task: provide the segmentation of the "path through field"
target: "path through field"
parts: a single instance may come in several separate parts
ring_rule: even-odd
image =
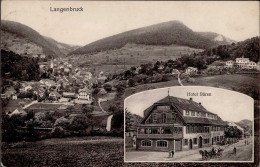
[[[39,103],[37,102],[39,101],[35,100],[30,103],[24,106],[23,109],[25,109],[32,105],[36,103]]]

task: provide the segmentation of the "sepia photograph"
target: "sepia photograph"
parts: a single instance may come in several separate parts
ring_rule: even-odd
[[[159,162],[168,161],[186,162],[193,161],[214,161],[218,162],[225,161],[230,162],[234,161],[245,162],[253,162],[253,137],[254,100],[250,97],[240,93],[219,88],[195,86],[187,86],[183,87],[175,86],[175,87],[155,89],[138,93],[131,96],[125,99],[125,161],[129,162],[134,161],[140,162],[145,161]]]
[[[1,5],[1,120],[1,154],[0,167],[52,167],[56,166],[69,167],[87,166],[102,167],[140,166],[145,167],[188,166],[225,166],[252,167],[259,166],[259,112],[260,72],[259,1],[44,1],[2,0]]]

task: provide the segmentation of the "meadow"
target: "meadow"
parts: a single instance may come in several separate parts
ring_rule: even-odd
[[[150,63],[154,63],[157,61],[167,61],[170,59],[174,60],[180,57],[185,54],[191,54],[195,52],[199,52],[203,50],[199,49],[196,49],[184,46],[179,46],[175,45],[165,46],[143,45],[131,44],[126,44],[123,48],[114,50],[110,50],[101,52],[95,54],[81,55],[75,55],[70,57],[72,60],[75,59],[74,64],[76,66],[80,66],[90,68],[97,72],[101,71],[115,73],[122,72],[131,67],[135,66],[136,68],[142,64]]]

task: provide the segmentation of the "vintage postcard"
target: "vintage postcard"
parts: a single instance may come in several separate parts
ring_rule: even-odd
[[[138,166],[218,166],[259,166],[259,82],[260,78],[259,1],[106,1],[25,1],[3,0],[1,4],[1,155],[0,166],[11,167],[62,166],[66,167],[91,166],[105,167]]]

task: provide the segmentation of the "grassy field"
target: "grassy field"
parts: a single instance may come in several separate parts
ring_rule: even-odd
[[[259,77],[258,75],[254,75],[248,74],[247,75],[243,74],[243,75],[239,74],[235,74],[233,75],[219,75],[204,77],[192,78],[193,81],[182,81],[183,85],[186,86],[206,86],[222,88],[231,90],[248,87],[254,88],[258,88],[260,84],[256,84],[259,82]],[[173,80],[165,82],[153,83],[145,84],[136,86],[135,88],[127,88],[125,92],[124,97],[127,97],[135,93],[152,89],[167,87],[176,86],[180,86],[177,80],[178,79],[173,79]]]
[[[24,105],[26,105],[32,102],[32,100],[28,100],[19,99],[15,100],[10,100],[8,104],[3,110],[6,112],[12,111],[11,112],[15,110],[16,108],[21,107]]]
[[[75,138],[53,139],[48,139],[41,141],[10,144],[2,143],[2,161],[5,166],[12,167],[27,167],[31,166],[35,167],[50,166],[66,166],[70,167],[77,166],[98,166],[102,167],[107,166],[122,166],[123,160],[123,138],[101,137],[73,137]]]
[[[255,88],[259,87],[259,79],[260,79],[259,75],[251,74],[233,74],[231,75],[218,75],[206,77],[203,77],[195,78],[194,82],[189,82],[185,81],[182,83],[186,86],[191,86],[195,85],[204,86],[209,86],[227,89],[229,89],[231,90],[246,87],[250,87]]]
[[[29,110],[35,112],[35,113],[38,112],[45,112],[43,113],[50,111],[56,111],[60,110],[58,109],[61,105],[62,107],[62,104],[56,104],[52,103],[54,104],[48,103],[37,103],[33,104],[24,110],[29,111]]]
[[[71,58],[77,59],[77,61],[74,61],[76,66],[83,65],[81,66],[92,68],[90,69],[95,69],[96,72],[102,71],[107,72],[121,72],[133,66],[138,66],[145,63],[149,63],[149,62],[153,63],[157,61],[166,61],[170,59],[174,60],[179,57],[185,54],[202,51],[201,49],[196,49],[184,46],[178,46],[174,45],[168,46],[160,46],[144,45],[128,44],[120,49],[113,50],[102,52],[96,54],[90,55],[82,55],[72,56]]]

